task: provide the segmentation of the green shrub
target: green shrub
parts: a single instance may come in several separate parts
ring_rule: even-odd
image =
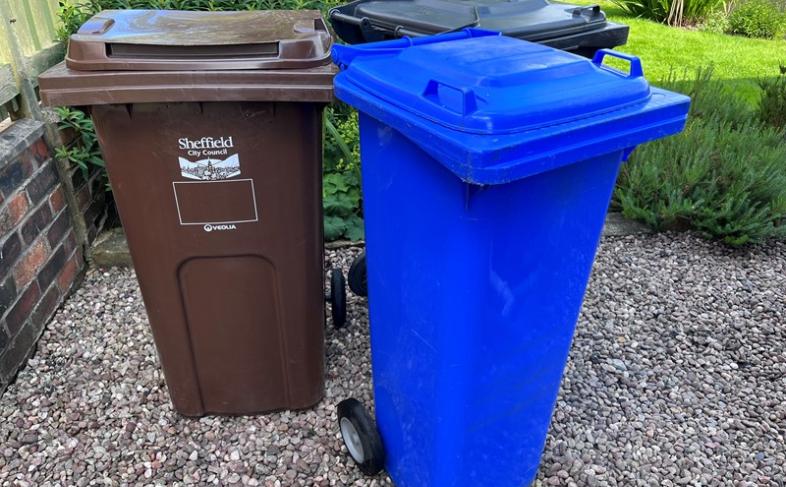
[[[614,4],[630,15],[667,23],[675,26],[692,25],[704,22],[722,5],[722,0],[612,0]]]
[[[59,119],[57,125],[59,130],[72,130],[75,136],[74,142],[67,146],[60,146],[56,148],[55,155],[57,159],[68,161],[76,167],[80,169],[86,180],[92,170],[102,171],[101,177],[107,190],[110,190],[105,170],[105,164],[102,158],[93,122],[87,114],[81,110],[64,107],[58,107],[56,111]]]
[[[694,229],[709,237],[720,239],[727,244],[736,246],[786,235],[786,136],[783,131],[762,125],[756,118],[755,113],[747,104],[734,101],[733,91],[711,80],[706,70],[699,74],[696,82],[685,92],[692,95],[694,104],[686,130],[682,134],[642,146],[622,169],[615,195],[615,203],[627,217],[641,220],[658,230],[679,230]],[[740,113],[722,107],[727,104],[736,108]]]
[[[729,17],[729,24],[728,33],[763,38],[773,38],[783,33],[786,26],[786,18],[778,5],[771,0],[744,0],[741,4],[737,5],[732,11]]]
[[[326,240],[335,240],[343,238],[351,240],[361,240],[364,234],[362,215],[360,174],[359,140],[357,114],[344,104],[327,109],[325,115],[325,124],[326,136],[323,187],[323,200],[325,216],[324,229]]]
[[[706,31],[718,34],[725,34],[729,29],[729,4],[724,3],[710,13],[701,24],[701,28]]]
[[[760,86],[762,90],[762,95],[759,104],[759,115],[762,122],[779,129],[786,130],[786,66],[781,66],[781,75],[772,79],[767,79],[760,81]]]

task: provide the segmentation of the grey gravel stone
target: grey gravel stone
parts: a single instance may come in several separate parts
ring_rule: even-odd
[[[786,244],[773,244],[746,251],[731,251],[688,235],[645,235],[604,238],[586,298],[536,486],[784,486],[786,482]],[[82,287],[60,309],[39,343],[37,352],[0,400],[0,485],[144,485],[391,486],[388,477],[364,478],[351,463],[335,426],[335,404],[350,395],[372,406],[366,301],[349,293],[348,327],[337,331],[328,326],[326,396],[320,405],[308,411],[276,413],[257,417],[211,417],[191,419],[178,416],[171,408],[134,275],[130,269],[91,269]],[[329,250],[327,260],[346,269],[360,248]]]

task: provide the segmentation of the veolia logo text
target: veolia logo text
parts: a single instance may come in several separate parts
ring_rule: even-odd
[[[235,224],[204,224],[203,228],[205,232],[221,231],[234,230],[237,228]]]

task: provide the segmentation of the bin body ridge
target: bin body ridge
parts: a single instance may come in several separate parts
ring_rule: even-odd
[[[622,154],[617,152],[507,185],[480,187],[462,182],[399,132],[361,114],[361,134],[374,389],[378,424],[389,459],[387,469],[398,487],[434,486],[527,485],[535,476],[583,296]]]

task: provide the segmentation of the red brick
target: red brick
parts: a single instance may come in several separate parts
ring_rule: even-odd
[[[0,376],[13,377],[18,369],[29,356],[36,339],[35,330],[31,327],[25,327],[9,345],[8,349],[2,354],[0,354]]]
[[[75,279],[80,266],[80,256],[77,251],[66,263],[56,279],[57,285],[64,295],[70,288]]]
[[[17,190],[33,173],[35,169],[33,162],[20,156],[8,164],[3,168],[0,169],[0,191],[4,194],[6,198]]]
[[[41,295],[41,291],[36,281],[22,294],[14,305],[9,311],[6,317],[7,325],[11,336],[15,335],[22,327],[25,322],[30,316]]]
[[[57,286],[51,286],[48,290],[42,297],[31,316],[31,320],[37,336],[39,334],[43,327],[48,321],[60,303],[61,293]]]
[[[38,162],[43,162],[50,158],[50,153],[49,148],[46,143],[43,139],[39,139],[32,147],[36,158]]]
[[[66,254],[70,254],[77,246],[77,242],[75,234],[73,230],[68,232],[68,236],[65,239],[63,245]]]
[[[23,249],[22,240],[17,231],[6,236],[0,236],[0,239],[5,238],[5,241],[0,244],[0,266],[0,276],[5,276],[10,275],[13,267],[17,260],[21,256]]]
[[[53,162],[43,163],[37,173],[30,179],[25,188],[32,204],[37,205],[38,202],[49,196],[56,188],[59,182],[59,178]]]
[[[5,235],[20,222],[29,209],[29,202],[25,192],[20,192],[9,200],[6,208],[0,211],[0,235]]]
[[[63,209],[65,205],[65,200],[64,191],[61,186],[50,196],[49,201],[53,214],[59,213],[61,209]]]
[[[72,227],[69,213],[66,211],[62,211],[59,216],[57,216],[47,232],[47,238],[51,248],[55,248],[57,245]]]
[[[15,283],[18,289],[25,287],[28,283],[34,279],[43,265],[48,260],[49,248],[46,239],[39,239],[31,245],[26,254],[22,256],[13,271]]]

